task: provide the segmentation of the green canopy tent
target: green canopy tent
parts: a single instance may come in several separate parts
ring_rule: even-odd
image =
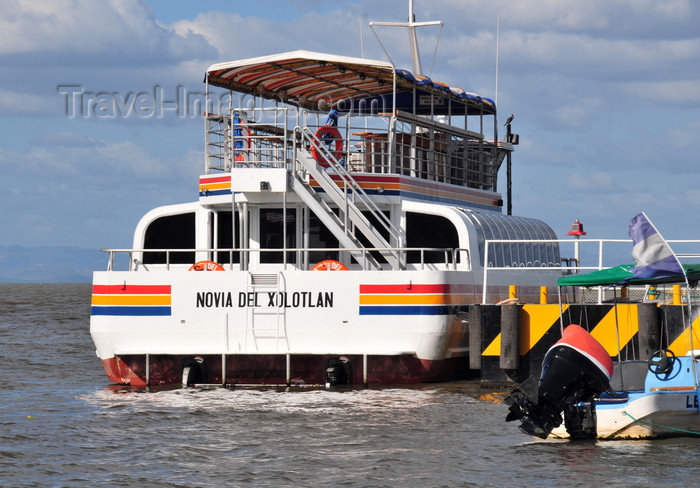
[[[647,279],[629,279],[633,274],[631,270],[635,265],[626,264],[585,274],[581,274],[564,276],[559,278],[557,284],[560,286],[600,286],[622,284],[633,285],[637,284],[642,285],[652,285],[670,283],[681,283],[685,282],[685,278],[681,275],[670,277]],[[689,282],[700,280],[700,264],[685,264],[683,266]]]

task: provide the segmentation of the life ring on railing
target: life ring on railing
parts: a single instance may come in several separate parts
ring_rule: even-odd
[[[343,148],[343,139],[336,126],[325,125],[320,127],[315,133],[315,137],[328,147],[335,159],[339,161],[342,156]],[[311,144],[311,155],[316,162],[323,166],[329,166],[329,162],[324,156],[315,144]],[[331,149],[334,140],[335,142],[335,148]]]
[[[224,267],[218,263],[212,261],[208,261],[204,260],[206,261],[201,261],[197,262],[190,267],[188,271],[224,271]]]
[[[348,269],[344,264],[338,261],[334,260],[324,260],[319,262],[310,269],[316,271],[320,270],[324,271],[328,270],[333,271],[343,271]]]

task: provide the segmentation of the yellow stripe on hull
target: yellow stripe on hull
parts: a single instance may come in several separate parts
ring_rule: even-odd
[[[162,296],[124,295],[92,295],[92,305],[171,305],[171,296]]]
[[[422,295],[413,294],[409,295],[360,295],[360,305],[390,305],[405,304],[414,305],[423,304],[428,305],[441,304],[445,304],[447,297],[441,294],[433,295]]]

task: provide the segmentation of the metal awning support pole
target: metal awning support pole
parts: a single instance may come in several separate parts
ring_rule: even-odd
[[[204,144],[205,149],[204,166],[204,174],[209,174],[210,161],[209,160],[209,142],[208,138],[209,124],[209,120],[207,119],[208,111],[209,88],[208,77],[208,71],[205,76],[205,98],[203,119],[204,123]]]
[[[598,270],[603,269],[603,242],[601,239],[599,242],[599,255]],[[598,290],[598,304],[602,304],[603,302],[603,287],[599,285]],[[577,262],[577,265],[580,269],[580,264],[581,263]]]
[[[283,216],[282,221],[283,221],[282,225],[283,245],[283,269],[287,270],[287,200],[286,196],[288,196],[286,190],[283,194]]]

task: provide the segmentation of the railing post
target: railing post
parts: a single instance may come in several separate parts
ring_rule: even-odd
[[[672,288],[672,301],[673,305],[681,305],[682,303],[681,285],[677,284],[674,284]]]
[[[486,239],[485,244],[483,275],[482,304],[487,304],[487,297],[488,275],[488,269],[489,247],[490,241]]]
[[[515,285],[509,285],[509,291],[508,298],[511,299],[516,299],[517,297],[517,286]]]

